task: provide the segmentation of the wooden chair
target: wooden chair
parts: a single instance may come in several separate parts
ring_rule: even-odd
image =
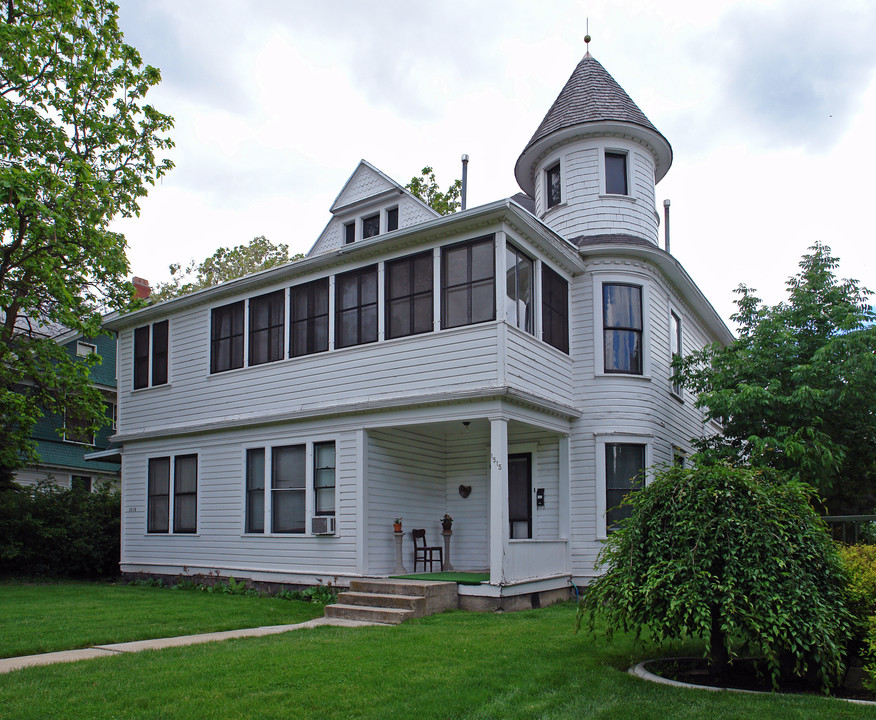
[[[425,537],[425,529],[413,529],[412,534],[414,545],[414,572],[416,573],[418,562],[422,562],[424,572],[428,562],[429,566],[429,572],[433,572],[433,564],[436,560],[435,554],[439,563],[439,572],[443,567],[443,548],[439,546],[428,546]]]

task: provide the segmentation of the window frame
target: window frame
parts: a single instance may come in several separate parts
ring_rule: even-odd
[[[386,219],[386,232],[388,233],[399,229],[399,206],[396,206],[385,209]]]
[[[331,314],[330,299],[330,280],[327,276],[299,284],[291,287],[289,295],[289,347],[288,354],[290,358],[304,356],[328,351],[331,337],[330,318]],[[297,294],[306,294],[307,313],[300,319],[296,314],[297,309],[296,302]],[[325,347],[317,347],[317,340],[318,322],[324,318],[325,328]],[[295,329],[302,323],[305,329],[304,348],[300,353],[296,338]],[[318,292],[324,292],[325,304],[325,312],[315,312]]]
[[[132,335],[132,390],[142,390],[147,388],[168,385],[170,380],[169,372],[170,366],[169,360],[170,346],[169,318],[134,328]],[[161,338],[161,342],[156,342],[156,334]],[[145,337],[145,347],[142,341]]]
[[[95,344],[86,342],[79,339],[76,343],[76,355],[80,357],[87,357],[92,354],[97,354],[97,347]]]
[[[336,274],[335,279],[334,336],[334,348],[338,349],[373,343],[379,340],[379,321],[378,314],[379,308],[380,280],[377,263],[367,266]],[[342,284],[339,280],[348,277],[356,277],[356,304],[349,307],[342,307],[341,296],[343,291]],[[343,325],[341,321],[344,314],[355,311],[356,321],[356,342],[342,342]],[[374,302],[362,302],[363,284],[373,275],[374,284]],[[373,311],[374,317],[374,330],[373,337],[369,336],[363,340],[363,319],[367,314]]]
[[[379,236],[381,233],[381,211],[376,212],[362,217],[361,220],[362,229],[361,236],[362,240],[364,240]],[[366,234],[369,230],[372,223],[376,223],[376,231],[370,234]]]
[[[566,354],[570,354],[569,309],[569,292],[570,284],[568,280],[548,265],[542,261],[541,280],[541,339],[548,344]],[[564,291],[563,293],[546,292],[557,282],[562,283]],[[555,326],[562,320],[560,338],[556,338]],[[554,295],[562,297],[562,302],[558,304],[551,302]]]
[[[146,492],[147,496],[146,535],[182,535],[189,536],[198,534],[198,525],[200,514],[200,461],[198,451],[184,451],[171,455],[161,455],[147,458],[146,469]],[[181,491],[178,486],[181,485],[178,461],[194,459],[194,490]],[[194,524],[191,528],[181,527],[178,515],[182,514],[179,509],[180,499],[193,497],[194,513]],[[153,466],[166,461],[167,473],[167,492],[157,493],[153,492]],[[154,498],[165,498],[166,506],[162,511],[159,507],[158,512],[164,514],[159,517],[161,529],[153,529],[154,509]]]
[[[249,367],[275,362],[283,359],[285,355],[285,317],[286,295],[284,288],[252,297],[246,299],[246,309],[248,320],[247,329],[248,349],[246,364]],[[268,316],[267,325],[263,327],[254,325],[255,315],[258,311],[261,304],[265,304]],[[265,346],[265,359],[254,360],[254,356],[259,352],[259,347],[262,343],[263,337]],[[279,319],[274,315],[279,311]]]
[[[597,539],[605,540],[608,535],[607,511],[611,509],[608,505],[607,498],[606,446],[615,445],[635,445],[644,447],[644,474],[642,487],[646,487],[652,480],[652,473],[650,469],[652,465],[653,439],[650,435],[630,434],[608,431],[595,436],[596,479],[596,523]]]
[[[536,279],[536,268],[537,264],[535,259],[517,247],[514,243],[505,242],[505,291],[504,295],[505,305],[504,320],[513,326],[531,335],[536,335],[535,321]],[[523,325],[521,326],[519,317],[520,305],[520,271],[521,259],[529,263],[529,300],[526,308],[528,312]],[[515,259],[513,268],[516,297],[511,297],[509,279],[511,271],[509,267],[509,260],[512,253]],[[513,322],[509,318],[509,302],[513,303],[512,307],[515,315]]]
[[[496,321],[496,238],[495,233],[483,236],[447,245],[440,246],[440,289],[441,311],[441,330]],[[492,249],[490,254],[492,267],[492,274],[491,278],[472,279],[472,250],[476,245],[490,244]],[[448,253],[463,248],[467,248],[466,282],[450,285],[448,281],[448,267],[449,257]],[[475,285],[479,286],[489,281],[490,285],[491,309],[491,316],[477,320],[473,320],[473,296]],[[451,292],[466,288],[466,322],[458,323],[452,325],[448,324],[448,297]]]
[[[674,374],[672,364],[677,356],[679,358],[683,356],[683,319],[681,313],[671,306],[669,321],[670,360],[669,373],[670,391],[672,395],[679,399],[683,399],[683,388],[680,383],[673,380]]]
[[[356,220],[344,223],[344,244],[351,244],[355,242],[356,238]]]
[[[545,212],[564,203],[564,195],[562,182],[563,174],[562,161],[558,158],[555,162],[546,167],[543,174],[544,186],[544,200]],[[558,193],[557,199],[552,202],[551,189],[551,180],[555,173]]]
[[[634,282],[603,279],[598,283],[600,300],[599,304],[601,317],[602,373],[607,375],[618,376],[632,376],[639,377],[646,376],[646,365],[645,350],[646,310],[645,285]],[[607,287],[625,287],[639,290],[639,315],[641,322],[641,327],[618,325],[607,326],[606,321],[606,291]],[[638,369],[627,370],[608,367],[607,356],[607,336],[609,332],[638,333],[639,360]]]
[[[630,171],[630,154],[628,150],[617,148],[603,148],[602,167],[602,187],[604,194],[619,197],[631,197],[630,188],[631,184]],[[614,186],[610,189],[609,186],[609,158],[623,160],[623,192],[616,192]]]
[[[210,325],[210,374],[214,375],[246,367],[246,299],[241,299],[233,302],[211,308]],[[222,320],[219,314],[227,312],[231,314],[231,326],[228,334],[217,336],[217,326],[221,329]],[[220,353],[226,345],[228,349],[228,367],[219,367]],[[239,310],[239,316],[240,332],[236,331],[237,314]],[[239,352],[236,348],[235,342],[239,337]]]
[[[335,517],[337,510],[337,446],[335,441],[312,442],[312,454],[313,516],[324,516]],[[319,448],[332,446],[332,465],[319,466]],[[320,491],[331,489],[332,501],[330,510],[320,510]],[[318,485],[322,473],[326,473],[331,469],[331,485]]]
[[[70,414],[70,410],[65,404],[64,411],[64,426],[63,431],[64,435],[63,440],[67,443],[93,447],[95,445],[96,433],[93,429],[88,436],[81,431],[74,428],[77,419],[82,419]],[[71,429],[68,437],[68,427]]]
[[[433,250],[424,251],[385,261],[383,274],[384,280],[384,336],[386,340],[421,334],[434,331],[434,300],[435,292],[434,259]],[[409,293],[392,297],[393,289],[392,284],[393,268],[404,264],[408,264],[408,273]],[[409,332],[397,333],[393,332],[392,312],[394,303],[403,303],[408,310]],[[416,265],[418,261],[425,262],[429,269],[429,290],[416,292]],[[417,299],[423,300],[428,297],[428,327],[416,331],[416,319]]]

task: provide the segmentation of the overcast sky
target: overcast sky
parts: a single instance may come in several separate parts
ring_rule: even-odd
[[[513,174],[515,161],[584,53],[585,22],[589,16],[592,53],[672,144],[675,162],[657,188],[657,206],[671,198],[671,249],[729,324],[735,286],[745,282],[772,304],[784,298],[784,284],[809,246],[821,239],[843,260],[838,273],[876,290],[876,240],[872,216],[876,202],[876,87],[875,76],[876,2],[837,0],[829,5],[814,0],[573,2],[520,0],[341,2],[273,0],[120,0],[121,24],[128,42],[163,73],[161,85],[148,96],[153,105],[175,118],[173,169],[143,200],[141,216],[116,225],[127,236],[132,272],[154,283],[168,279],[170,262],[200,261],[220,247],[242,244],[259,235],[306,253],[328,221],[330,205],[362,157],[404,185],[426,165],[433,165],[443,188],[460,176],[460,154],[469,153],[469,208],[518,193]]]

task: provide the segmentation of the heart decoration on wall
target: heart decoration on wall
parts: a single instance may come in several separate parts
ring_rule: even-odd
[[[459,493],[461,497],[465,499],[470,495],[472,488],[470,485],[462,485],[462,483],[459,487]]]

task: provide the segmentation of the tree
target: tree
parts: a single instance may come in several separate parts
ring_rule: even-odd
[[[724,432],[704,440],[700,446],[713,454],[761,466],[775,467],[817,488],[831,512],[870,512],[876,504],[876,328],[871,324],[876,317],[867,302],[868,291],[853,280],[837,280],[834,271],[838,263],[825,245],[817,244],[801,260],[799,273],[788,281],[788,300],[772,307],[764,305],[747,286],[739,286],[738,312],[732,317],[739,325],[739,338],[728,347],[710,346],[676,363],[682,381],[698,394],[697,406],[706,409],[709,417],[720,422]]]
[[[461,180],[456,179],[446,192],[440,192],[432,166],[423,167],[420,177],[415,176],[405,187],[410,192],[442,215],[447,215],[455,212],[460,208]]]
[[[155,155],[173,145],[164,133],[172,127],[172,120],[144,102],[148,90],[160,81],[159,70],[144,64],[137,51],[125,43],[118,25],[117,6],[108,0],[5,0],[0,18],[0,321],[0,469],[0,476],[8,477],[12,469],[37,459],[29,435],[41,413],[68,411],[92,429],[105,419],[101,396],[88,386],[88,362],[78,362],[48,336],[63,327],[93,336],[100,332],[102,310],[122,308],[134,294],[125,278],[128,272],[124,237],[108,228],[113,219],[137,214],[146,189],[173,166]]]
[[[657,644],[694,637],[703,639],[713,675],[722,675],[731,659],[749,653],[765,659],[774,687],[783,676],[805,677],[814,670],[827,688],[837,683],[842,675],[842,655],[852,629],[852,618],[844,605],[846,575],[824,524],[809,502],[810,488],[794,480],[787,480],[771,469],[735,468],[699,457],[693,470],[673,466],[660,471],[653,482],[627,498],[633,512],[618,530],[609,535],[597,563],[608,570],[587,586],[578,618],[588,615],[592,631],[597,617],[605,618],[607,632],[635,630],[638,636],[646,627]]]
[[[267,269],[300,259],[304,256],[298,253],[290,258],[287,245],[283,244],[275,245],[263,236],[257,236],[250,243],[228,248],[220,248],[212,255],[196,266],[193,260],[185,268],[175,263],[170,265],[171,280],[166,283],[159,283],[151,297],[155,301],[161,301],[186,294],[252,273]]]

